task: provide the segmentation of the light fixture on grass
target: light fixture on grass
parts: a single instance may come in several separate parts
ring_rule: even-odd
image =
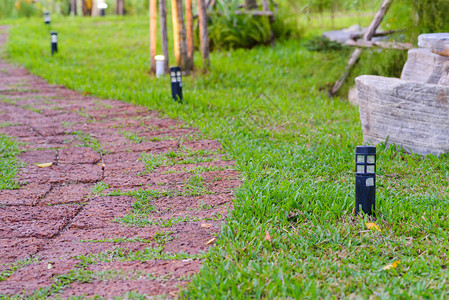
[[[176,101],[182,102],[183,98],[182,89],[182,77],[181,68],[179,67],[171,67],[170,70],[171,86],[173,99]]]
[[[356,181],[355,194],[356,198],[355,205],[355,214],[357,214],[361,211],[368,215],[374,215],[375,208],[376,180],[376,146],[356,146]]]
[[[108,5],[108,4],[104,2],[99,2],[101,3],[98,3],[97,7],[100,11],[100,15],[103,16],[105,16],[105,10],[107,9]]]
[[[57,32],[53,31],[51,33],[51,52],[52,56],[53,54],[58,52],[58,49],[57,45],[58,41],[58,36]]]
[[[47,11],[45,12],[44,13],[44,23],[48,25],[51,23],[51,17],[49,12]]]
[[[156,77],[161,77],[165,72],[164,67],[164,63],[165,57],[162,55],[157,55],[155,56],[156,66]]]

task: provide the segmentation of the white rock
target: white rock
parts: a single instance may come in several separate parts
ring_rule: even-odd
[[[438,83],[440,85],[442,85],[449,86],[449,60],[448,62],[444,63],[442,69],[442,74],[440,79]]]
[[[348,92],[348,101],[354,106],[358,106],[358,91],[356,86],[350,88]]]
[[[449,33],[431,33],[429,34],[421,34],[418,38],[418,46],[424,48],[430,49],[433,52],[437,54],[445,56],[449,56]]]
[[[396,78],[388,78],[376,76],[364,75],[356,78],[356,83],[358,90],[359,108],[364,141],[376,144],[387,141],[387,145],[393,144],[400,145],[407,151],[423,155],[430,154],[438,155],[449,152],[449,86],[445,86],[400,80]]]
[[[426,83],[432,83],[437,84],[439,81],[442,75],[443,64],[448,61],[449,61],[449,57],[442,56],[434,53],[429,49],[423,48],[419,48],[417,49],[410,49],[408,52],[408,58],[401,75],[401,79]]]

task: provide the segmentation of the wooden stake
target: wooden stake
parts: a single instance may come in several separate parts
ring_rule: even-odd
[[[192,4],[192,0],[186,0],[186,26],[187,52],[187,56],[193,66],[194,48],[194,44],[193,21]]]
[[[208,36],[207,17],[207,12],[206,7],[205,0],[197,0],[198,4],[199,27],[200,33],[200,40],[201,52],[203,60],[204,69],[208,69],[210,65],[209,54],[209,40]]]
[[[193,67],[192,61],[188,59],[187,52],[186,33],[186,29],[184,21],[183,6],[183,0],[176,0],[177,4],[177,20],[178,26],[177,24],[178,29],[180,56],[180,65],[182,70],[185,74],[189,74]]]
[[[119,15],[124,15],[124,0],[116,0],[116,14]]]
[[[167,28],[166,11],[166,0],[159,0],[160,16],[161,35],[162,51],[165,58],[164,63],[164,73],[168,73],[169,71],[169,67],[168,42]]]
[[[171,0],[171,8],[173,33],[174,49],[174,54],[176,63],[179,67],[181,64],[181,55],[179,35],[178,12],[177,4],[177,0]]]
[[[151,72],[154,74],[156,70],[156,64],[155,60],[157,43],[157,0],[150,0],[150,5],[149,9],[150,15],[150,52]]]
[[[364,35],[363,41],[370,41],[374,35],[376,31],[383,19],[386,13],[392,4],[393,0],[384,0],[379,10],[376,14],[373,20]],[[362,49],[357,48],[352,54],[349,60],[344,72],[340,78],[336,82],[331,90],[330,95],[331,97],[335,96],[338,91],[341,87],[349,75],[351,70],[358,60],[362,52]]]

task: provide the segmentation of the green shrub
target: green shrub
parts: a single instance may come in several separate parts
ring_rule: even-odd
[[[296,18],[287,17],[282,12],[278,12],[275,17],[274,22],[270,22],[269,16],[254,16],[243,14],[235,14],[239,7],[239,1],[231,0],[219,0],[216,9],[209,14],[209,36],[212,49],[224,49],[247,48],[251,48],[258,45],[268,45],[272,40],[272,38],[279,39],[285,39],[295,35],[299,35],[299,30],[296,22]]]
[[[310,39],[306,42],[305,47],[310,51],[317,51],[319,52],[324,51],[341,50],[343,46],[339,43],[335,41],[331,41],[331,40],[327,38],[322,36],[318,36]]]
[[[14,10],[15,12],[15,6],[14,8],[15,1],[13,0],[1,0],[0,3],[0,18],[5,18],[12,17]]]

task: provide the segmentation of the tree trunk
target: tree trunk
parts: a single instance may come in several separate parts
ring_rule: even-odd
[[[200,38],[201,52],[203,60],[203,64],[205,69],[208,69],[210,64],[209,55],[209,40],[208,36],[207,17],[207,12],[206,7],[205,0],[197,0],[198,2],[198,12],[199,22]]]
[[[192,6],[192,0],[186,0],[186,24],[187,54],[188,59],[191,61],[193,68],[194,47],[193,19]]]
[[[157,0],[150,0],[150,5],[149,9],[150,15],[150,52],[151,72],[155,74],[156,68],[156,64],[155,60],[157,43]]]
[[[116,0],[116,14],[119,15],[124,15],[124,0]]]
[[[166,12],[166,0],[159,0],[160,16],[161,35],[162,51],[165,59],[164,62],[164,73],[168,73],[169,71],[169,63],[168,44],[167,23],[166,17],[167,13]]]
[[[257,8],[258,4],[257,6],[257,0],[245,0],[245,8],[248,9],[248,10]]]

